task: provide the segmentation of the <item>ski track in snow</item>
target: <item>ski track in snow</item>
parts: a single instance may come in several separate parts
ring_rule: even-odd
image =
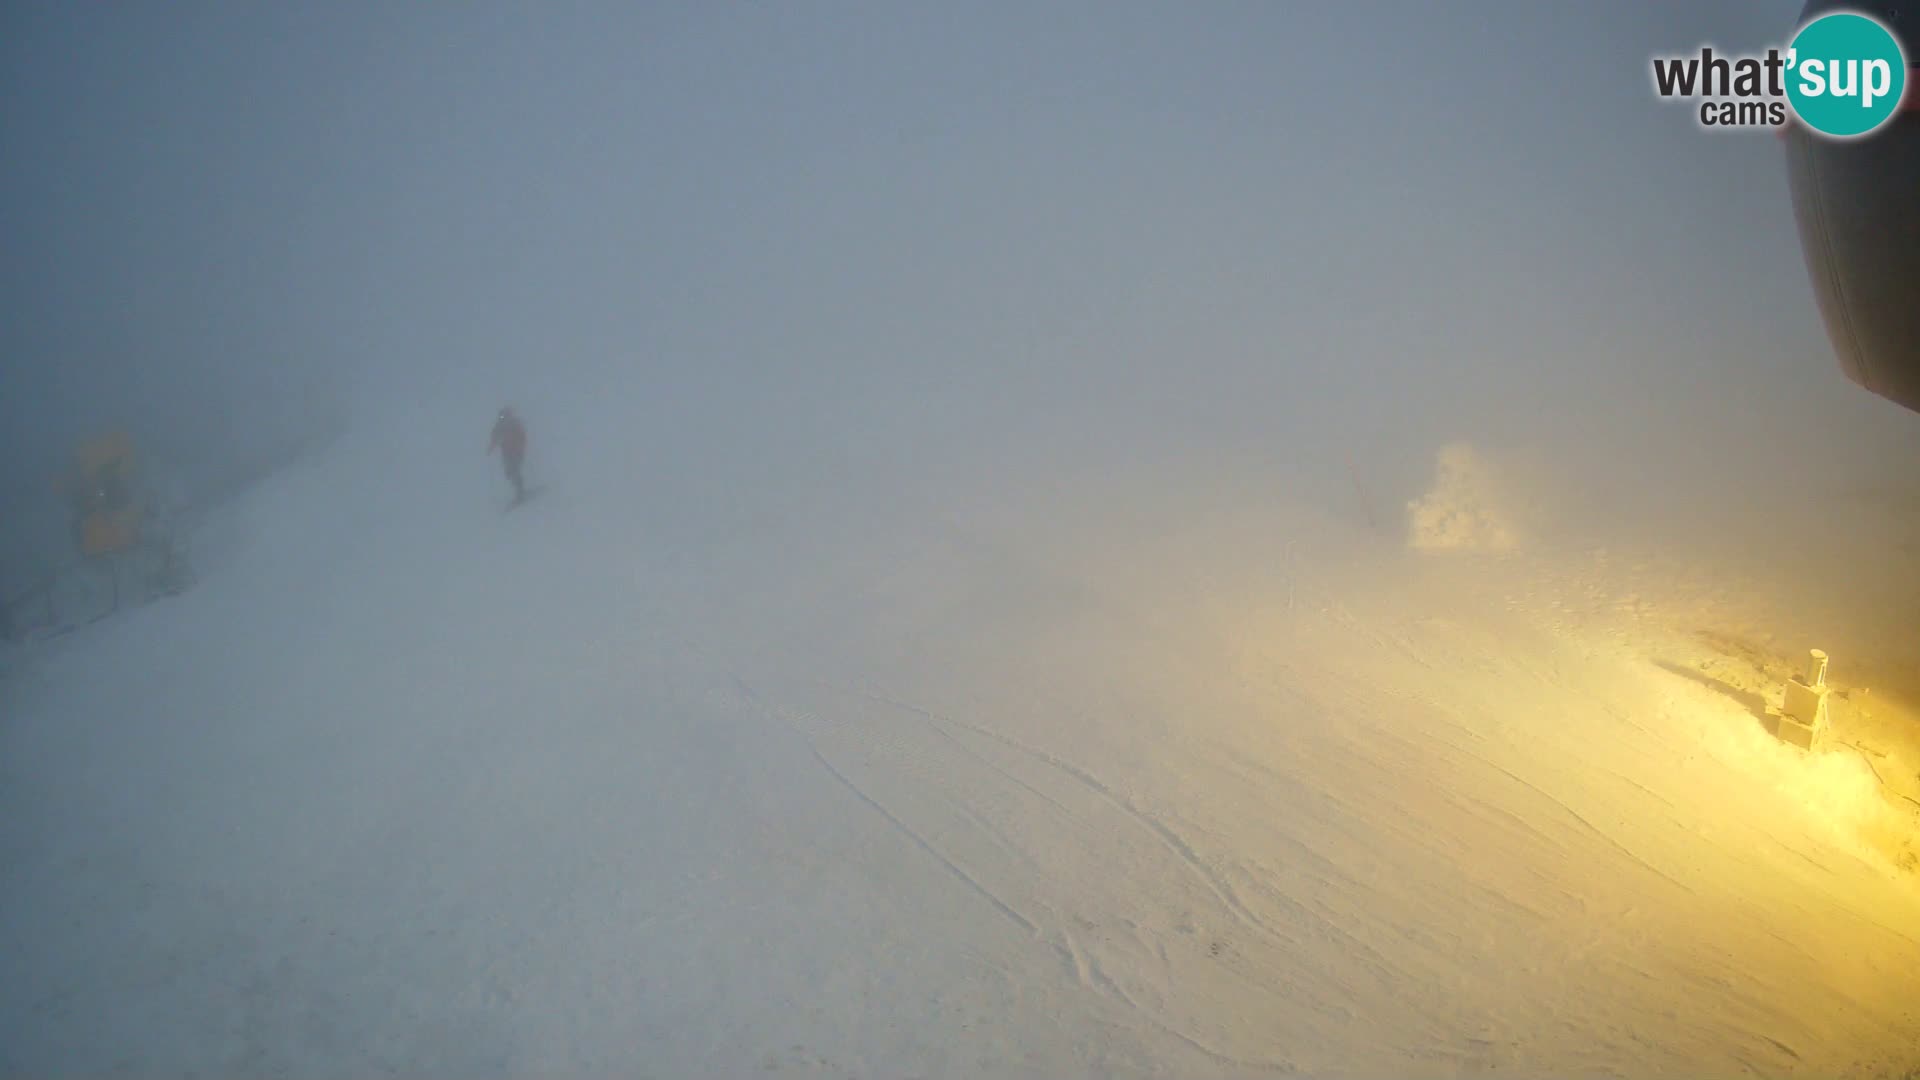
[[[1044,942],[1081,984],[1105,994],[1141,1015],[1156,1028],[1220,1063],[1240,1069],[1285,1073],[1296,1071],[1290,1062],[1253,1060],[1224,1051],[1163,1018],[1158,1011],[1142,1003],[1102,968],[1095,951],[1065,929],[1050,934],[904,820],[885,803],[835,765],[818,744],[819,733],[809,734],[813,752],[823,769],[917,848],[924,852],[1026,934]],[[1041,763],[1085,789],[1147,831],[1195,877],[1242,928],[1271,936],[1273,932],[1252,915],[1170,830],[1120,800],[1095,777],[1061,759],[986,730],[872,693],[863,693],[868,700],[920,718],[938,740],[994,773],[999,779],[1035,797],[1060,814],[1073,814],[1056,797],[964,745],[945,728],[958,727],[997,741]],[[978,828],[990,833],[998,850],[1032,861],[1033,855],[1017,855],[1015,841],[980,812],[958,805],[954,807]],[[988,799],[990,787],[970,783],[970,798]],[[929,775],[939,771],[923,759],[907,766]],[[1091,932],[1097,925],[1075,915],[1076,926]],[[1166,963],[1165,945],[1157,944],[1155,954]],[[871,738],[860,743],[869,749],[881,739]],[[1131,930],[1133,923],[1121,920]]]
[[[1194,874],[1203,882],[1221,904],[1228,909],[1245,925],[1273,935],[1273,929],[1251,913],[1233,892],[1232,888],[1203,864],[1190,846],[1163,823],[1145,814],[1118,796],[1095,776],[1058,757],[982,727],[939,715],[922,708],[868,691],[869,699],[923,717],[937,733],[955,745],[964,747],[944,729],[949,726],[959,727],[1001,743],[1056,770],[1094,792],[1103,800],[1151,832]],[[1040,792],[1023,781],[1016,781],[1029,791]],[[1004,777],[1012,775],[995,767]],[[1048,801],[1057,807],[1058,803],[1048,797]],[[976,760],[987,761],[975,753]]]
[[[1037,927],[899,818],[881,802],[870,795],[835,766],[816,746],[812,748],[815,759],[835,779],[894,828],[1002,914],[1027,933],[1037,933]],[[1071,954],[1060,948],[1063,956],[1071,960]]]

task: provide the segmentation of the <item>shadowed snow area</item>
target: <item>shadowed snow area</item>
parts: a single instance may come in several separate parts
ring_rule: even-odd
[[[1108,470],[978,471],[829,468],[745,439],[731,458],[710,439],[697,493],[656,469],[670,436],[628,438],[613,407],[580,405],[535,434],[537,499],[509,514],[460,408],[425,405],[402,421],[366,424],[238,503],[208,528],[206,580],[192,592],[38,647],[9,677],[0,820],[7,871],[2,1064],[9,1073],[562,1074],[1167,1075],[1536,1073],[1898,1075],[1919,1036],[1913,830],[1856,755],[1806,756],[1773,740],[1742,702],[1697,672],[1701,632],[1738,636],[1739,577],[1689,595],[1683,559],[1541,544],[1435,555],[1416,539],[1438,501],[1492,488],[1486,454],[1437,453],[1434,489],[1375,531],[1308,469],[1142,455]],[[1664,574],[1663,601],[1628,594]]]

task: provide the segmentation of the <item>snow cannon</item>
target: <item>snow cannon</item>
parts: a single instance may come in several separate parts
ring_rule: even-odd
[[[131,550],[140,540],[140,511],[132,493],[133,452],[130,439],[123,433],[113,433],[84,442],[76,452],[75,467],[64,483],[74,517],[77,547],[86,556],[98,556]]]
[[[1825,327],[1842,371],[1857,385],[1911,410],[1920,411],[1920,87],[1920,4],[1888,0],[1810,0],[1802,14],[1802,23],[1837,9],[1873,16],[1897,38],[1908,63],[1903,103],[1893,117],[1873,132],[1851,140],[1830,138],[1794,122],[1786,131],[1790,184],[1803,255]]]

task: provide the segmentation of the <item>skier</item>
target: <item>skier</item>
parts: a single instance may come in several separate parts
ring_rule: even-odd
[[[511,407],[504,407],[499,412],[492,430],[488,451],[489,455],[496,449],[500,451],[505,472],[514,489],[514,505],[525,500],[525,490],[521,467],[526,448],[527,438],[524,426]]]

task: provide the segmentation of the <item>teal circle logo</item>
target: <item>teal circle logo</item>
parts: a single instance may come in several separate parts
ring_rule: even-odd
[[[1866,15],[1839,11],[1808,22],[1789,44],[1787,98],[1800,121],[1829,137],[1850,138],[1871,133],[1887,121],[1897,110],[1905,89],[1907,66],[1898,41],[1884,25]]]

